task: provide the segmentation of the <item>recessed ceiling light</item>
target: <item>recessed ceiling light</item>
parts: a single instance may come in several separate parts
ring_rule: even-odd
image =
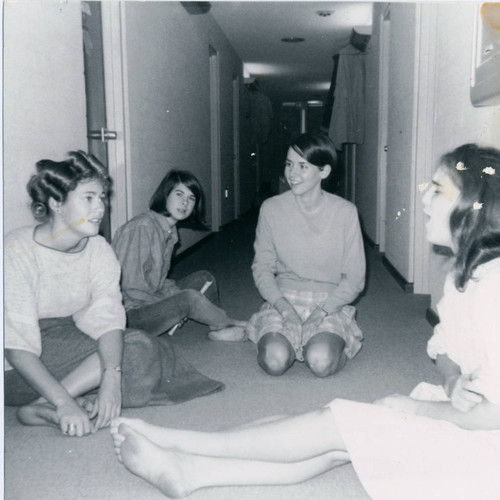
[[[299,37],[284,37],[286,38],[282,38],[281,41],[287,43],[297,43],[304,42],[305,40],[305,38]]]

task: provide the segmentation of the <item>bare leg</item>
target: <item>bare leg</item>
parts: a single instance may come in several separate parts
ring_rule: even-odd
[[[347,358],[344,353],[345,342],[340,336],[327,332],[320,332],[311,338],[304,347],[304,358],[306,364],[316,376],[323,378],[334,374],[339,371],[345,366]]]
[[[83,398],[78,397],[99,386],[101,376],[101,365],[99,355],[95,353],[89,356],[60,382],[61,384],[73,398],[78,398],[77,401],[89,414],[89,401]],[[44,398],[41,397],[31,403],[19,408],[17,415],[20,422],[26,425],[38,425],[59,426],[59,420],[56,413],[56,408]]]
[[[311,412],[288,417],[265,421],[261,424],[249,425],[219,432],[201,432],[186,430],[171,429],[152,425],[139,419],[118,418],[112,421],[111,428],[113,436],[119,434],[119,425],[124,423],[133,428],[160,447],[171,448],[186,453],[208,456],[280,462],[291,462],[302,461],[332,451],[347,451],[329,407]]]
[[[284,336],[279,333],[270,332],[261,337],[257,345],[258,351],[257,360],[262,369],[272,376],[280,376],[291,367],[295,359],[295,352],[290,342]]]
[[[208,486],[292,484],[307,480],[349,461],[346,452],[330,452],[300,462],[282,463],[191,455],[161,448],[127,425],[122,424],[119,429],[121,440],[119,447],[119,454],[124,465],[132,472],[155,486],[168,496],[176,498],[188,495],[195,490]]]

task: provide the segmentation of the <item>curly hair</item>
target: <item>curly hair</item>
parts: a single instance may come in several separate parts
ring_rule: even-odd
[[[194,208],[190,216],[184,221],[182,221],[182,225],[187,225],[193,228],[200,229],[207,229],[203,220],[204,214],[204,197],[203,190],[197,178],[190,171],[171,169],[165,176],[155,191],[151,198],[149,206],[151,210],[163,215],[167,217],[171,215],[166,208],[166,202],[169,195],[178,184],[183,184],[192,192],[196,199]]]
[[[106,191],[110,188],[110,179],[107,170],[94,156],[79,150],[69,152],[66,160],[59,162],[45,159],[37,162],[36,167],[37,173],[31,177],[27,185],[27,191],[31,198],[31,208],[33,216],[39,221],[44,221],[51,217],[51,210],[49,206],[49,197],[62,204],[67,200],[68,193],[74,190],[80,182],[95,180],[101,181]]]
[[[460,194],[455,207],[450,216],[450,227],[454,245],[456,249],[454,266],[455,276],[455,286],[462,291],[478,266],[500,256],[500,151],[490,147],[481,147],[475,144],[466,144],[442,156],[439,165],[450,177],[460,190]]]

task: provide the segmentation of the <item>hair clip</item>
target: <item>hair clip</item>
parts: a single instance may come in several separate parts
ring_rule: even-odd
[[[487,167],[483,169],[482,172],[489,175],[495,175],[496,170],[492,167]]]
[[[456,164],[456,169],[459,171],[464,171],[468,169],[463,165],[465,164],[461,161]]]
[[[481,210],[483,206],[483,203],[475,202],[473,204],[473,210]]]

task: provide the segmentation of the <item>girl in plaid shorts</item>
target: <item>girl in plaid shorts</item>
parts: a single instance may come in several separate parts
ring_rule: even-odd
[[[320,377],[332,375],[343,367],[348,359],[353,358],[361,347],[363,336],[354,318],[356,309],[349,303],[355,300],[364,287],[365,277],[365,255],[357,211],[353,204],[322,189],[322,181],[327,179],[338,161],[334,147],[327,135],[319,133],[302,134],[289,148],[284,173],[291,190],[265,201],[261,207],[255,242],[255,256],[252,268],[255,283],[265,302],[260,310],[252,316],[247,329],[248,337],[257,344],[259,365],[270,375],[282,375],[296,360],[305,362],[314,374]]]

